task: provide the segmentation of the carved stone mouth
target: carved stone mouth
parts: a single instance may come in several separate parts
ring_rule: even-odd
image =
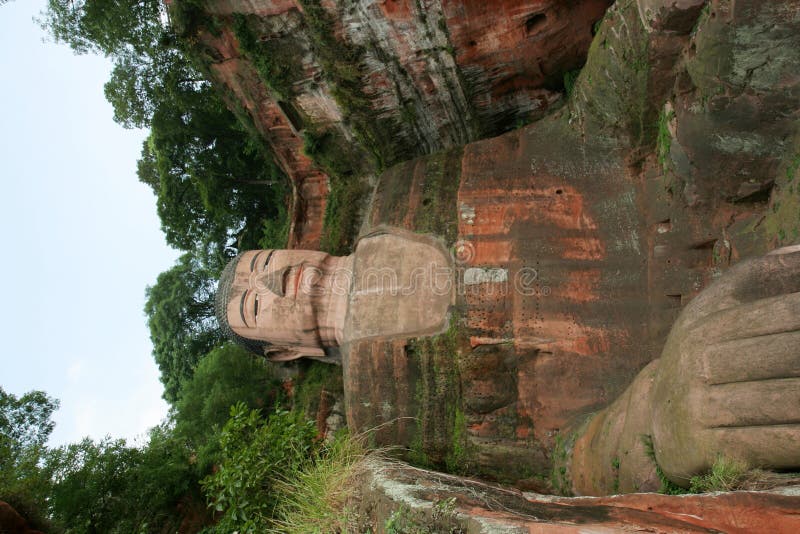
[[[286,273],[284,274],[283,281],[284,282],[283,289],[284,296],[288,295],[291,291],[292,296],[296,298],[298,294],[302,280],[302,276],[304,269],[303,263],[298,266],[293,266],[287,269]],[[292,275],[293,271],[297,273],[293,277]]]

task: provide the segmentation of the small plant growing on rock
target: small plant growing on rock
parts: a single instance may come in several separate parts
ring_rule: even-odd
[[[659,117],[658,123],[657,144],[657,148],[658,160],[664,170],[668,170],[670,151],[671,149],[672,135],[669,129],[669,124],[675,117],[675,112],[670,108],[665,107]]]
[[[719,456],[707,474],[692,477],[690,481],[690,491],[693,493],[699,493],[717,491],[732,491],[738,489],[742,489],[755,475],[757,478],[757,471],[750,469],[746,462],[739,460],[723,456]]]
[[[652,436],[648,435],[642,435],[640,437],[645,448],[645,451],[648,457],[654,462],[656,469],[656,474],[661,484],[659,491],[659,493],[670,495],[677,495],[689,493],[689,491],[677,485],[667,478],[667,477],[656,461],[655,450]]]

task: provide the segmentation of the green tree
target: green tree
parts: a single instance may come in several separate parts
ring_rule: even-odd
[[[127,507],[124,517],[118,519],[117,528],[118,532],[176,532],[187,517],[191,517],[196,524],[207,524],[213,519],[208,510],[199,485],[199,479],[206,474],[198,470],[193,452],[183,439],[176,435],[174,427],[171,423],[163,423],[150,430],[147,445],[138,450],[135,463],[128,473],[128,489],[124,497]]]
[[[96,52],[109,56],[116,56],[128,51],[143,54],[148,51],[163,33],[165,26],[162,22],[165,14],[165,7],[161,0],[116,0],[112,2],[105,0],[48,0],[47,8],[40,22],[58,41],[67,43],[78,53]]]
[[[151,430],[147,445],[140,448],[128,446],[124,440],[105,439],[98,442],[88,439],[52,450],[48,455],[47,468],[54,482],[49,497],[51,512],[56,520],[75,533],[116,533],[177,531],[188,508],[197,509],[202,500],[196,471],[193,466],[189,450],[175,435],[171,426],[164,424]]]
[[[54,427],[54,423],[50,418],[59,405],[59,401],[50,397],[44,391],[31,391],[19,397],[6,392],[0,386],[0,444],[7,448],[12,456],[25,449],[41,447],[45,444]]]
[[[136,461],[137,450],[126,447],[125,440],[112,440],[108,438],[97,443],[86,437],[81,442],[58,448],[50,452],[48,460],[48,467],[55,482],[50,497],[52,512],[55,518],[75,533],[100,533],[113,532],[117,519],[124,516],[127,508],[123,496],[130,489],[127,474]]]
[[[46,528],[46,497],[50,488],[49,476],[41,469],[42,458],[46,452],[45,444],[55,425],[51,419],[53,412],[59,407],[59,402],[40,391],[31,391],[19,397],[6,392],[0,386],[0,499],[9,503],[38,528]]]
[[[98,53],[111,58],[116,63],[105,89],[107,98],[114,108],[115,120],[126,127],[147,127],[154,111],[160,104],[168,102],[171,93],[179,84],[191,84],[201,79],[177,47],[179,41],[166,21],[168,13],[162,0],[122,0],[111,2],[104,0],[50,0],[40,22],[57,41],[67,43],[76,53]]]
[[[160,274],[155,285],[146,289],[145,313],[147,317],[154,349],[154,356],[161,371],[161,379],[165,387],[164,398],[173,403],[177,400],[182,383],[191,377],[200,358],[222,343],[223,339],[214,314],[214,293],[217,273],[200,263],[190,254],[184,254],[172,268]]]
[[[168,243],[183,250],[191,250],[200,242],[214,242],[219,253],[232,249],[257,247],[264,222],[286,216],[285,206],[288,201],[288,182],[273,162],[271,156],[262,143],[243,130],[210,86],[183,92],[175,101],[175,105],[158,109],[153,116],[151,138],[143,145],[139,179],[152,187],[158,198],[158,211]]]
[[[219,434],[230,415],[230,407],[241,402],[249,409],[260,409],[264,413],[271,412],[280,397],[280,382],[275,378],[273,368],[262,358],[257,357],[235,344],[229,343],[212,351],[199,362],[192,378],[185,382],[176,405],[176,434],[187,440],[197,452],[199,470],[203,472],[219,460]]]

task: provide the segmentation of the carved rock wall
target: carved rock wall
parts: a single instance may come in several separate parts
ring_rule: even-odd
[[[230,94],[232,108],[242,107],[249,116],[258,131],[272,150],[276,162],[291,180],[293,191],[293,204],[291,208],[291,221],[288,248],[314,249],[319,247],[329,185],[327,175],[319,169],[303,151],[303,141],[277,100],[273,98],[251,63],[241,56],[237,40],[230,28],[223,28],[218,37],[205,32],[202,36],[204,44],[217,53],[217,59],[208,66],[216,83],[222,84]]]
[[[320,2],[333,24],[334,38],[359,54],[359,62],[349,65],[344,57],[328,64],[315,53],[314,40],[320,37],[310,30],[303,2],[294,0],[224,0],[208,2],[206,8],[222,29],[219,37],[203,31],[199,43],[205,47],[214,79],[233,93],[233,98],[244,106],[252,121],[276,153],[276,159],[293,182],[296,194],[290,243],[292,247],[318,248],[327,192],[326,177],[303,153],[302,130],[309,128],[334,131],[348,143],[359,145],[365,154],[378,151],[382,166],[497,134],[538,117],[561,100],[564,72],[581,67],[592,38],[593,24],[603,16],[610,0],[582,0],[575,2],[540,0],[492,2],[459,2],[436,0],[362,0],[355,2]],[[234,14],[247,15],[259,41],[279,47],[283,63],[291,72],[291,94],[281,94],[259,77],[231,30]],[[367,121],[374,129],[365,133],[347,117],[354,111],[345,107],[330,68],[359,72],[360,87],[374,120]],[[360,164],[354,164],[357,173],[364,170]]]
[[[380,177],[367,223],[392,225],[442,236],[461,264],[459,303],[453,311],[454,343],[442,338],[425,346],[418,340],[375,340],[355,345],[344,360],[348,422],[357,430],[381,425],[378,442],[406,445],[439,468],[454,465],[471,473],[545,491],[570,489],[548,486],[557,434],[587,414],[613,402],[647,363],[659,356],[665,337],[682,307],[732,263],[775,247],[799,224],[797,140],[798,80],[787,68],[800,63],[794,56],[799,32],[788,30],[800,20],[797,1],[781,4],[714,2],[701,14],[697,5],[672,7],[695,14],[696,23],[641,10],[635,1],[617,2],[604,19],[568,106],[529,126],[501,136],[468,144],[450,176],[458,192],[446,197],[451,207],[433,209],[424,192],[439,180],[433,158],[427,157],[394,167]],[[737,87],[721,75],[718,89],[721,108],[696,104],[700,88],[687,75],[698,71],[698,58],[719,56],[724,50],[773,66],[763,72],[779,84]],[[749,120],[767,143],[761,149],[720,152],[719,138],[746,139]],[[760,27],[771,37],[769,47],[744,39]],[[733,102],[748,100],[752,113],[741,115]],[[681,136],[698,124],[704,125],[704,136]],[[444,222],[434,227],[425,222],[437,212]],[[729,64],[708,59],[704,68],[721,68]],[[736,194],[750,183],[754,189],[744,198]],[[527,276],[527,293],[513,286]],[[374,363],[390,347],[391,358]],[[686,110],[672,113],[668,101]],[[731,172],[714,170],[715,160]],[[631,489],[642,481],[624,481]]]
[[[679,310],[732,262],[798,238],[800,205],[798,133],[800,2],[620,0],[606,11],[610,2],[541,0],[485,2],[437,0],[322,2],[337,40],[361,51],[357,74],[372,117],[390,127],[394,150],[383,164],[401,162],[378,178],[363,232],[382,224],[438,235],[459,259],[460,301],[453,311],[454,337],[434,340],[382,339],[358,342],[344,350],[347,423],[357,429],[375,428],[377,443],[407,446],[423,460],[547,491],[555,436],[578,417],[613,402],[637,372],[657,355]],[[356,128],[315,48],[302,2],[233,0],[208,3],[223,25],[220,35],[203,34],[213,75],[241,102],[296,187],[290,247],[317,248],[329,189],[329,179],[303,152],[302,131],[312,127],[328,129],[369,153],[371,144]],[[294,76],[288,97],[261,81],[230,28],[233,13],[249,14],[259,40],[290,50]],[[589,58],[565,107],[527,127],[498,136],[521,121],[536,118],[559,102],[562,73],[580,65],[588,47]],[[527,277],[530,293],[516,291],[513,284]]]

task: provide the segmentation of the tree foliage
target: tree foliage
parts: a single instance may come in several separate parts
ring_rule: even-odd
[[[193,62],[195,32],[211,18],[203,14],[200,1],[184,0],[167,9],[161,0],[50,0],[41,22],[56,40],[67,43],[78,53],[99,53],[111,58],[115,66],[104,90],[113,107],[115,120],[125,127],[149,127],[152,133],[144,143],[138,169],[139,180],[152,188],[167,243],[185,253],[174,267],[162,274],[147,292],[146,312],[154,345],[154,356],[162,372],[166,399],[175,402],[181,384],[190,377],[197,362],[222,340],[216,329],[211,306],[214,281],[225,262],[240,249],[255,248],[264,243],[283,247],[288,226],[288,181],[275,164],[262,139],[237,121],[220,96]],[[178,21],[177,29],[169,24],[170,14]]]
[[[0,390],[0,418],[4,445],[0,459],[0,500],[7,500],[37,528],[50,532],[65,531],[78,534],[148,532],[196,532],[205,528],[207,532],[262,532],[277,526],[292,483],[328,453],[316,439],[316,425],[300,410],[289,412],[275,408],[278,386],[268,366],[230,343],[210,353],[187,384],[169,420],[150,430],[145,444],[133,447],[122,439],[83,440],[48,450],[45,441],[53,427],[51,415],[58,403],[41,392],[31,392],[19,398]],[[28,458],[24,453],[34,451],[33,461],[23,465],[9,461],[9,450],[24,451],[14,458]]]
[[[25,449],[40,447],[45,444],[54,427],[51,417],[53,413],[59,406],[59,402],[42,391],[30,391],[19,397],[6,392],[0,386],[0,445],[13,456]]]
[[[195,367],[200,359],[223,341],[214,313],[214,282],[217,272],[212,272],[191,254],[184,254],[172,268],[160,274],[154,286],[147,288],[145,308],[156,360],[161,372],[161,378],[165,388],[164,398],[173,403],[177,400],[181,385],[192,376]]]
[[[171,427],[164,425],[151,429],[148,444],[142,447],[131,447],[123,440],[106,439],[96,442],[88,438],[76,443],[54,449],[48,455],[46,468],[53,482],[48,498],[51,515],[57,523],[76,533],[116,533],[176,531],[184,516],[187,503],[200,502],[198,476],[192,464],[189,451],[181,441],[175,438]]]
[[[162,18],[164,14],[164,8],[161,0],[116,0],[112,2],[101,0],[48,0],[48,7],[41,22],[57,40],[69,44],[72,49],[79,53],[95,52],[110,56],[118,55],[127,50],[137,53],[146,53],[148,48],[164,29]]]
[[[174,96],[174,105],[160,107],[153,116],[151,136],[143,146],[139,175],[141,181],[151,186],[157,197],[158,212],[168,243],[182,250],[195,250],[199,243],[214,243],[216,251],[223,255],[232,250],[257,247],[264,222],[284,215],[288,191],[286,180],[260,142],[239,126],[234,116],[226,109],[213,89],[208,86],[199,86]]]
[[[176,405],[176,434],[187,441],[197,453],[199,470],[204,471],[219,460],[219,434],[230,415],[230,407],[241,402],[249,409],[260,409],[264,413],[270,413],[281,395],[280,385],[271,366],[235,344],[228,343],[212,351],[200,361],[192,378],[184,384]]]
[[[56,482],[50,497],[55,518],[62,524],[69,526],[71,530],[82,533],[111,532],[118,518],[124,516],[125,506],[123,496],[130,491],[128,475],[136,460],[136,450],[125,446],[125,441],[107,439],[97,443],[87,437],[80,442],[56,449],[50,453],[48,469],[52,470],[52,477]]]
[[[45,444],[54,427],[51,416],[58,407],[58,401],[48,396],[43,391],[31,391],[19,397],[5,391],[0,386],[0,499],[9,503],[30,520],[35,526],[44,528],[47,524],[45,507],[50,485],[49,477],[43,472],[40,465],[46,452]]]
[[[215,532],[266,532],[273,528],[280,497],[277,487],[280,482],[291,478],[291,474],[312,463],[316,451],[314,422],[305,420],[300,412],[277,411],[266,418],[257,410],[249,410],[242,402],[231,408],[231,417],[223,429],[220,441],[223,459],[216,471],[201,482],[212,506],[222,515],[216,527]]]
[[[183,441],[175,437],[173,427],[164,423],[150,431],[148,443],[142,447],[130,447],[122,440],[106,439],[96,442],[87,438],[79,442],[49,450],[46,443],[54,427],[52,415],[60,403],[40,391],[31,391],[19,397],[0,390],[0,499],[10,503],[35,528],[49,532],[57,532],[65,529],[74,533],[137,532],[176,530],[184,514],[178,504],[202,503],[198,479],[205,474],[197,471],[192,464],[190,451]]]

